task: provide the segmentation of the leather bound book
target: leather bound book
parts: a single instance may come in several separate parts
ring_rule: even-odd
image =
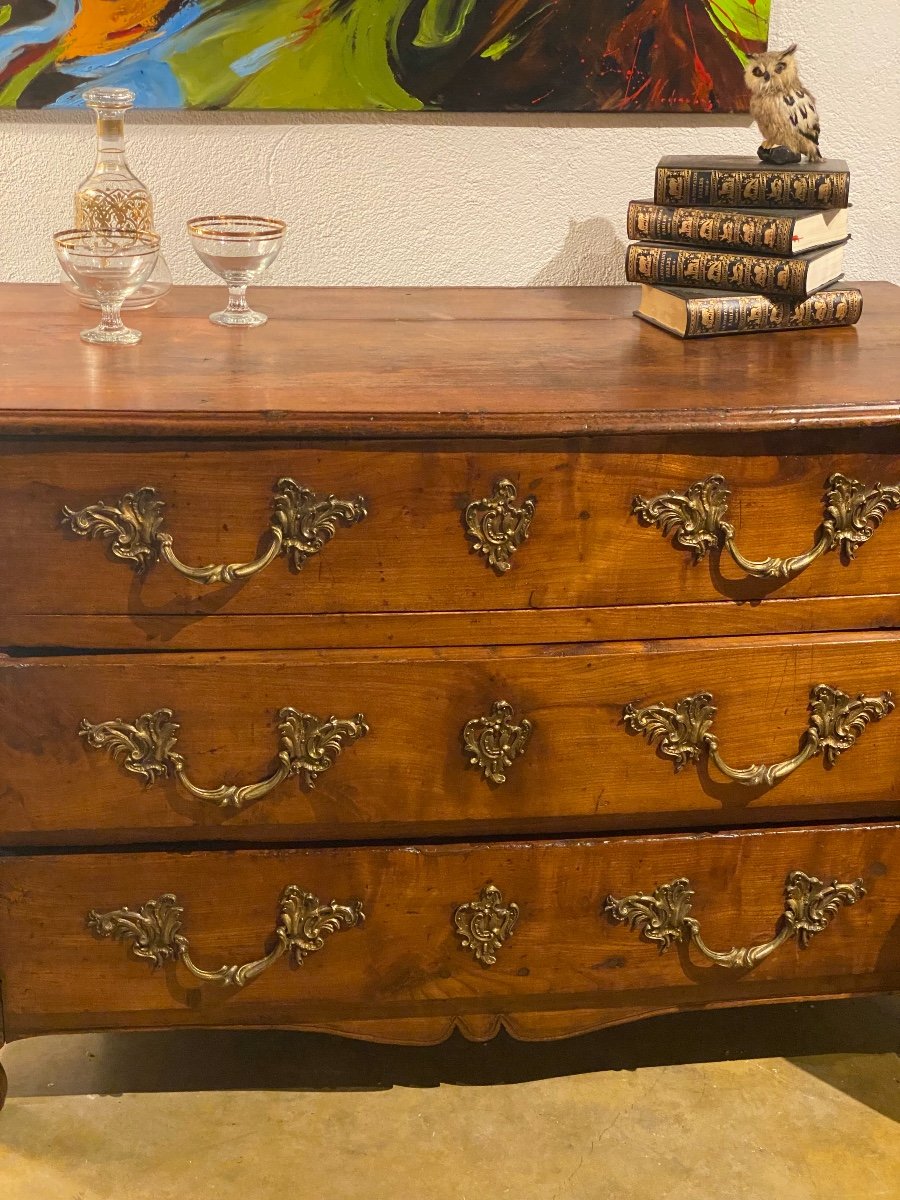
[[[856,288],[822,290],[803,300],[779,299],[762,295],[716,293],[697,289],[670,289],[643,285],[640,305],[634,315],[683,338],[711,337],[724,334],[799,330],[853,325],[860,319],[863,305],[862,293]]]
[[[836,281],[843,272],[844,244],[788,258],[695,248],[684,248],[640,242],[629,245],[626,255],[626,277],[628,282],[768,294],[802,298]]]
[[[657,204],[680,205],[704,205],[729,208],[796,208],[819,209],[844,208],[848,207],[850,178],[847,162],[835,159],[813,164],[804,163],[775,166],[763,163],[754,157],[704,156],[668,156],[660,160],[656,170],[654,199]]]
[[[629,239],[680,245],[691,245],[746,253],[773,254],[787,257],[843,241],[848,235],[848,209],[808,210],[720,209],[696,206],[681,207],[658,205],[650,201],[632,200],[628,206],[627,229]]]

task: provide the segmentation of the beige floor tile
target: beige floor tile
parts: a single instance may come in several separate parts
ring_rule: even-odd
[[[541,1047],[544,1077],[486,1086],[442,1082],[441,1086],[389,1086],[390,1078],[431,1082],[426,1066],[446,1051],[398,1051],[398,1066],[387,1049],[281,1035],[277,1053],[310,1051],[324,1077],[339,1068],[338,1090],[146,1091],[121,1096],[47,1095],[62,1082],[75,1092],[107,1071],[105,1087],[116,1086],[116,1047],[149,1052],[167,1044],[160,1039],[49,1039],[10,1046],[3,1053],[15,1090],[42,1094],[12,1095],[0,1120],[0,1197],[4,1200],[313,1200],[706,1200],[900,1200],[900,1061],[894,1053],[838,1053],[702,1062],[576,1073],[577,1051],[582,1047],[588,1068],[597,1044],[583,1038],[556,1046],[568,1074],[553,1074],[553,1047]],[[526,1073],[530,1047],[506,1046],[506,1068],[489,1062],[493,1050],[459,1043],[452,1056],[465,1067],[487,1053],[479,1083]],[[244,1035],[245,1075],[253,1082],[254,1063],[246,1049],[259,1044],[263,1076],[266,1039]],[[883,1032],[895,1015],[875,1006],[871,1011]],[[445,1057],[435,1075],[459,1073]],[[641,1025],[622,1035],[641,1043]],[[306,1080],[316,1076],[316,1063],[305,1062]],[[695,1017],[696,1037],[702,1043],[703,1020]],[[813,1014],[826,1006],[797,1006]],[[163,1052],[156,1065],[169,1074]],[[213,1078],[222,1064],[209,1062]]]

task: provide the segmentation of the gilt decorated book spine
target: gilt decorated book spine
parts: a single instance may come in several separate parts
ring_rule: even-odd
[[[782,301],[758,295],[692,298],[686,302],[687,316],[684,338],[698,338],[724,334],[795,330],[847,326],[857,323],[862,313],[863,301],[861,292],[856,289],[837,289],[818,293],[804,300]]]
[[[640,201],[631,201],[628,208],[627,229],[629,239],[687,245],[704,246],[765,254],[792,255],[795,218],[774,213],[770,215],[755,213],[694,207],[668,207]]]
[[[633,283],[770,294],[785,296],[805,297],[808,263],[804,258],[786,258],[636,243],[628,247],[626,258],[626,279]]]
[[[710,167],[676,167],[661,165],[656,170],[654,200],[659,205],[702,205],[731,208],[798,208],[815,209],[846,208],[849,203],[849,172],[841,170],[779,170],[771,168],[742,170]]]

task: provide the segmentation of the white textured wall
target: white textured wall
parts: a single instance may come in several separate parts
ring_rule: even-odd
[[[747,117],[359,115],[251,114],[133,114],[129,119],[129,161],[154,194],[164,248],[177,281],[211,281],[181,232],[186,217],[215,210],[281,215],[291,223],[290,237],[270,277],[273,283],[348,285],[502,285],[611,283],[620,281],[626,201],[650,194],[654,164],[664,153],[754,153],[759,139]],[[900,15],[896,0],[773,0],[772,46],[800,42],[803,76],[818,97],[825,153],[849,159],[852,173],[852,231],[847,270],[852,277],[900,280]],[[93,139],[89,114],[0,112],[0,280],[45,280],[57,277],[49,234],[71,223],[71,191],[92,163]]]

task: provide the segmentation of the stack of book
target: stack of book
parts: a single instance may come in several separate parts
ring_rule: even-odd
[[[762,332],[853,325],[862,313],[862,296],[857,289],[834,286],[843,274],[844,247],[848,237],[849,171],[845,162],[837,160],[781,166],[766,165],[755,158],[709,157],[664,157],[657,166],[654,201],[631,201],[628,212],[627,280],[643,285],[637,316],[684,338],[743,332]]]

